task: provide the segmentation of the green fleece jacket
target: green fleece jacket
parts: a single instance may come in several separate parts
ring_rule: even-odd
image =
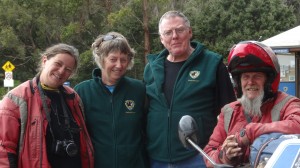
[[[144,117],[145,113],[144,109],[145,93],[145,87],[141,81],[126,77],[121,78],[117,84],[113,93],[108,90],[102,82],[101,77],[101,70],[96,68],[93,72],[93,79],[82,82],[74,87],[84,103],[87,128],[90,134],[95,150],[95,168],[143,168],[148,167],[143,138],[144,134],[143,128],[145,124]]]
[[[192,42],[191,45],[195,50],[189,57],[181,68],[174,84],[173,96],[169,106],[168,104],[163,91],[164,78],[164,63],[168,54],[168,50],[164,50],[160,53],[155,55],[148,55],[148,63],[145,68],[144,73],[144,78],[146,86],[146,91],[149,101],[149,108],[147,120],[147,147],[149,154],[152,159],[164,162],[174,162],[183,160],[193,156],[198,152],[192,149],[190,150],[185,149],[181,143],[178,136],[178,123],[182,116],[186,115],[190,115],[196,120],[199,130],[200,139],[198,145],[203,148],[207,143],[210,136],[217,122],[217,116],[219,112],[216,103],[217,96],[216,92],[217,74],[218,65],[222,62],[222,57],[219,55],[208,50],[201,44],[197,42]]]

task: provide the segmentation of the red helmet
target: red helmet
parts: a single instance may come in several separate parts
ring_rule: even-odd
[[[237,87],[237,93],[239,98],[242,95],[240,83],[240,77],[241,73],[246,72],[262,72],[266,73],[267,77],[267,81],[265,85],[265,91],[274,94],[278,91],[278,87],[280,80],[280,68],[277,57],[271,48],[259,42],[255,41],[243,41],[232,47],[229,54],[228,59],[228,69],[232,76]]]

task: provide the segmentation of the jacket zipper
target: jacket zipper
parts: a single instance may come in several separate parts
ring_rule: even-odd
[[[113,167],[117,167],[117,153],[116,140],[117,138],[116,133],[115,118],[114,110],[113,99],[113,93],[110,93],[110,101],[111,105],[112,119],[113,128],[114,144],[114,158],[115,162],[112,164],[114,164]]]
[[[42,162],[43,156],[42,155],[43,149],[42,151],[43,141],[43,129],[42,125],[43,127],[43,122],[44,122],[43,118],[41,115],[42,120],[41,118],[40,132],[40,145],[41,143],[40,152],[40,168],[42,168],[42,163],[43,161]]]

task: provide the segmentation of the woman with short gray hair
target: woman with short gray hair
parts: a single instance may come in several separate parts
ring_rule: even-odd
[[[86,113],[86,122],[95,150],[95,159],[96,157],[95,168],[145,168],[149,167],[146,155],[145,144],[144,140],[145,116],[144,106],[145,100],[145,87],[141,81],[125,76],[127,70],[131,69],[133,66],[135,52],[130,46],[126,38],[118,32],[111,32],[99,36],[92,45],[92,51],[95,61],[99,68],[94,69],[92,79],[82,82],[74,87],[82,99]]]

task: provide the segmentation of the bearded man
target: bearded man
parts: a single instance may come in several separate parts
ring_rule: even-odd
[[[300,99],[282,92],[278,91],[278,87],[280,80],[280,67],[276,56],[271,48],[259,42],[253,41],[244,41],[232,47],[228,57],[228,69],[234,80],[236,88],[236,92],[238,100],[229,104],[225,105],[222,109],[218,122],[209,141],[204,150],[216,163],[232,165],[236,167],[242,165],[249,164],[249,156],[250,146],[256,138],[263,134],[278,132],[286,134],[300,134]],[[206,160],[206,167],[213,167],[210,162]]]

